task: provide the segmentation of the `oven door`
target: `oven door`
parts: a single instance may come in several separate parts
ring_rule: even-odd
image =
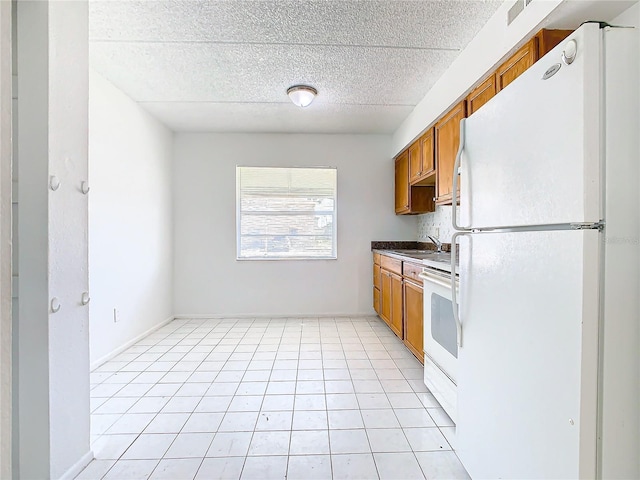
[[[454,317],[451,291],[450,274],[430,269],[424,269],[420,276],[424,281],[424,347],[425,353],[455,384],[456,380],[458,350],[457,339],[457,331]]]

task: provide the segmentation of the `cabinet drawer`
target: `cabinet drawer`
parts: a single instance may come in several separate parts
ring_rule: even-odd
[[[422,280],[419,276],[419,273],[422,271],[423,267],[421,264],[416,264],[408,262],[403,262],[403,276],[416,282],[422,286]]]
[[[402,261],[394,258],[381,255],[381,266],[382,268],[402,276]]]

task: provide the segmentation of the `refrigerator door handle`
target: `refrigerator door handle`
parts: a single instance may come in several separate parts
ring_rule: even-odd
[[[460,317],[457,296],[456,280],[457,274],[456,270],[457,256],[457,238],[469,234],[469,232],[463,231],[459,231],[452,234],[451,245],[451,278],[450,282],[452,305],[454,321],[456,326],[457,334],[457,342],[458,348],[462,348],[463,344],[462,339],[462,325]]]
[[[466,119],[464,118],[460,120],[459,134],[460,138],[459,148],[456,157],[454,164],[453,171],[452,200],[452,226],[454,230],[460,232],[469,230],[459,225],[458,226],[457,213],[458,183],[459,183],[459,171],[461,160],[465,145],[465,131]]]

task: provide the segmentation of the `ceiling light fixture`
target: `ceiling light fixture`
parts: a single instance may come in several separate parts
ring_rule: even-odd
[[[287,89],[287,93],[293,103],[298,106],[302,107],[306,107],[311,104],[317,94],[317,90],[311,86],[303,85],[295,85]]]

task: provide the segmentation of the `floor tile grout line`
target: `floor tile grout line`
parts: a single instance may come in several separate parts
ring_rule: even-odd
[[[144,431],[153,420],[162,412],[162,408],[157,412],[155,412],[155,414],[151,421],[147,425],[141,432],[137,434],[136,439],[133,440],[126,449],[125,449],[117,460],[116,462],[116,464],[128,450],[135,442],[144,432]],[[177,437],[178,433],[169,447],[168,446],[167,453],[171,446]],[[156,385],[160,384],[159,383],[159,381],[154,384]],[[126,412],[123,414],[122,414],[120,418],[126,414]],[[165,407],[166,405],[170,400],[165,403]],[[156,346],[157,344],[159,342],[156,342]],[[181,428],[184,428],[184,424],[183,427]],[[184,381],[183,384],[185,383]],[[164,454],[163,457],[164,459]],[[111,428],[110,426],[109,428]],[[188,422],[188,419],[187,420]],[[114,423],[115,425],[115,422]],[[185,423],[186,425],[186,422]],[[165,453],[166,455],[166,452]]]
[[[295,407],[296,395],[303,395],[307,393],[299,393],[297,389],[297,384],[302,381],[311,381],[316,382],[320,380],[301,379],[299,364],[300,360],[319,360],[321,364],[320,372],[322,373],[323,391],[322,397],[323,396],[325,403],[325,407],[324,411],[328,420],[328,413],[327,394],[326,382],[331,381],[326,379],[326,370],[330,370],[329,368],[325,368],[324,359],[325,361],[324,354],[329,351],[337,351],[333,348],[330,350],[324,349],[323,334],[326,329],[322,329],[317,325],[313,325],[314,334],[307,338],[308,341],[304,343],[304,329],[300,328],[296,329],[296,332],[291,331],[287,332],[288,324],[291,323],[286,321],[280,324],[279,329],[281,333],[280,340],[278,346],[279,347],[285,344],[287,345],[291,345],[294,338],[296,339],[298,358],[295,377],[296,388],[294,391],[294,409],[292,412],[292,416],[295,411]],[[389,348],[390,343],[383,342],[375,329],[371,328],[371,322],[367,321],[368,328],[365,330],[374,334],[366,337],[371,338],[375,338],[377,342],[373,342],[375,346],[371,349],[371,341],[364,337],[360,337],[360,333],[364,330],[360,329],[351,329],[348,333],[347,337],[352,340],[357,338],[362,346],[362,351],[365,355],[365,358],[368,360],[378,382],[380,382],[385,379],[380,378],[378,370],[384,368],[384,366],[376,366],[370,361],[375,360],[391,360],[397,369],[401,371],[402,377],[405,381],[409,380],[402,368],[409,368],[406,365],[402,367],[396,363],[396,360],[401,357],[392,357]],[[246,352],[238,352],[238,347],[244,344],[255,345],[257,346],[251,350],[251,356],[248,364],[242,371],[243,373],[238,384],[244,383],[243,381],[250,370],[247,369],[258,353],[261,340],[265,338],[269,323],[268,325],[261,330],[261,334],[258,338],[257,332],[252,332],[250,327],[256,323],[252,322],[249,326],[243,327],[243,332],[242,336],[238,336],[228,337],[229,339],[233,338],[233,350],[229,352],[229,356],[223,364],[221,368],[224,368],[227,362],[232,360],[231,357],[234,353],[248,353]],[[326,344],[341,344],[341,353],[344,355],[345,364],[348,360],[344,354],[344,346],[343,335],[344,331],[337,327],[337,322],[332,322],[331,336],[327,336],[327,340]],[[181,359],[184,359],[188,353],[193,352],[196,346],[199,346],[203,339],[207,338],[207,334],[201,334],[198,338],[199,342],[189,345],[182,345],[192,347],[183,353]],[[188,382],[188,379],[192,376],[195,371],[195,369],[189,373],[191,373],[188,378],[180,382],[171,382],[174,383],[179,383],[182,385],[169,397],[172,398],[178,397],[177,393],[189,383],[201,383],[199,382]],[[174,347],[179,346],[186,339],[188,339],[190,334],[181,335],[181,339],[169,346],[169,350],[163,354],[169,353]],[[372,353],[377,351],[385,351],[389,358],[381,359],[372,358]],[[235,321],[233,325],[229,326],[224,330],[224,334],[220,340],[225,338],[239,322]],[[164,407],[159,410],[161,411],[154,412],[154,416],[137,436],[141,435],[152,421],[160,414],[161,414]],[[392,406],[388,394],[392,393],[383,388],[382,394],[384,393],[391,406],[394,411],[394,415],[397,420],[397,414],[396,409]],[[349,365],[347,364],[348,379],[352,384],[355,379],[353,377],[353,368],[349,368]],[[352,394],[356,398],[358,406],[358,411],[362,414],[362,409],[355,390]],[[279,348],[275,351],[276,359],[279,352],[291,352],[294,350],[286,349],[281,349]],[[267,384],[271,381],[271,377],[275,366],[275,358],[272,364],[269,377]],[[154,386],[161,384],[162,378],[165,378],[168,372],[163,372],[164,374],[161,378],[155,381]],[[260,407],[260,411],[262,411],[264,406],[264,401],[266,397],[266,393],[262,395],[262,399]],[[210,353],[217,346],[222,344],[219,340],[215,345],[211,345]],[[421,402],[421,408],[428,411],[426,412],[431,416],[426,405]],[[199,360],[197,369],[207,358],[208,355],[201,360]],[[187,412],[190,418],[195,412],[196,405],[191,412]],[[205,383],[209,383],[209,389],[215,382],[215,377],[213,380]],[[188,420],[187,418],[180,431],[176,436],[182,432]],[[216,327],[207,329],[207,333],[213,332]],[[418,393],[412,385],[411,393],[417,394]],[[197,327],[192,327],[190,331],[193,333],[199,328]],[[147,394],[150,389],[143,394],[139,394],[138,399]],[[230,396],[234,397],[238,397],[237,390]],[[204,399],[205,395],[203,393],[200,397],[200,401],[198,404]],[[118,389],[110,398],[116,398],[115,396],[119,391]],[[307,349],[302,347],[307,344],[312,345]],[[222,413],[223,417],[229,410],[228,406],[224,413]],[[291,439],[290,435],[289,444],[289,452],[290,454]],[[134,377],[124,386],[131,384]],[[127,413],[123,414],[119,414],[120,418]],[[254,428],[253,433],[255,433],[257,424]],[[349,322],[350,326],[354,326],[352,322]],[[367,436],[370,448],[371,449],[369,438]],[[183,327],[179,327],[173,331],[178,330]],[[110,377],[104,377],[103,381]],[[330,450],[329,456],[333,455]],[[256,345],[253,341],[259,342]],[[218,374],[223,370],[221,370],[216,373]],[[161,341],[160,338],[156,344]],[[215,324],[219,325],[220,321]],[[332,380],[336,382],[340,380]],[[331,464],[331,468],[333,468],[333,464]],[[215,437],[216,432],[213,432]],[[119,419],[114,422],[115,424]],[[168,338],[166,336],[162,338]],[[405,360],[403,357],[401,360]],[[206,452],[204,458],[206,458]],[[336,341],[331,341],[335,339]],[[166,450],[168,451],[170,447]]]

